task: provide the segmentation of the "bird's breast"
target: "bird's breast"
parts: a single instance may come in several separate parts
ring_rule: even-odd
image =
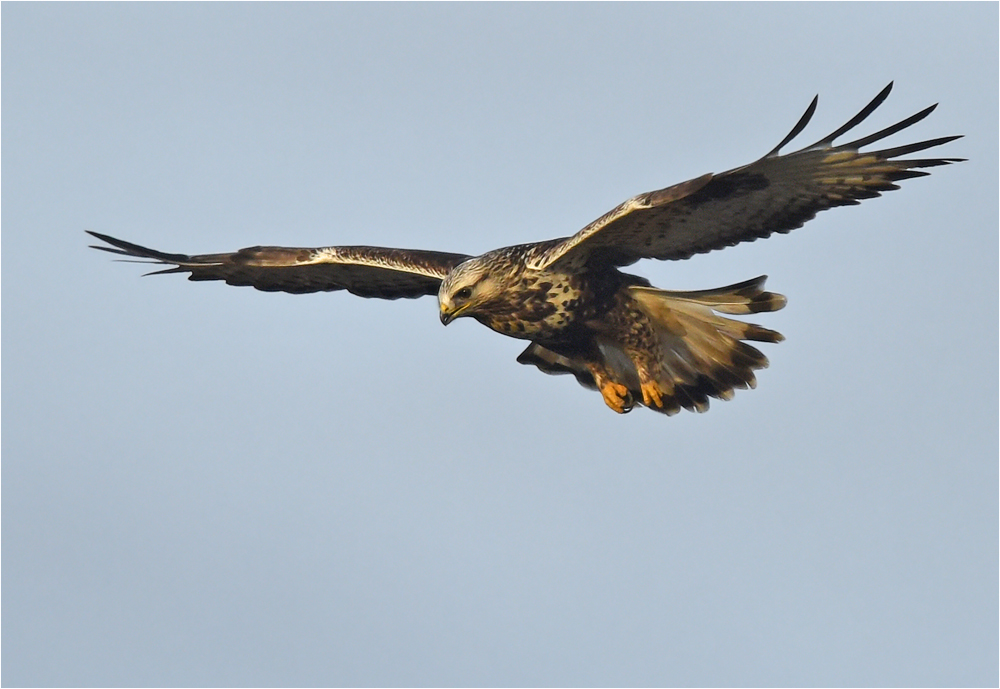
[[[541,341],[559,340],[566,330],[593,317],[594,305],[585,281],[577,275],[554,274],[541,272],[534,272],[520,277],[496,302],[481,309],[476,316],[483,324],[500,333],[522,339]]]

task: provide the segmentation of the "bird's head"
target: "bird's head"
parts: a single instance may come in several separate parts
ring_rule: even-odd
[[[473,258],[461,264],[451,271],[442,282],[438,294],[441,322],[446,325],[456,318],[475,314],[479,308],[493,300],[502,293],[502,288],[488,261]]]

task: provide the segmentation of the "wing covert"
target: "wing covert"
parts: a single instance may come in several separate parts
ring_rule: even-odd
[[[235,286],[251,286],[261,291],[301,293],[345,290],[358,296],[387,299],[410,298],[436,294],[441,281],[456,266],[470,257],[462,254],[362,246],[325,247],[321,248],[251,247],[230,253],[195,255],[165,253],[95,232],[87,232],[111,246],[91,246],[96,249],[172,267],[149,274],[176,273],[190,273],[189,279],[195,281],[220,280]]]

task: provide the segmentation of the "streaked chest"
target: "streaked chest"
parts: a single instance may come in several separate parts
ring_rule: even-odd
[[[506,293],[504,299],[496,307],[484,311],[476,317],[485,325],[496,331],[516,338],[540,341],[551,341],[558,340],[587,321],[599,316],[599,312],[605,307],[601,285],[588,273],[532,271],[522,274]]]

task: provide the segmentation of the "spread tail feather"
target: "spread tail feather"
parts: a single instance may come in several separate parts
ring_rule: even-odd
[[[719,314],[745,314],[775,311],[784,307],[787,301],[783,295],[764,291],[765,275],[752,280],[716,289],[686,292],[661,290],[648,287],[631,287],[630,292],[658,335],[660,352],[648,373],[654,391],[659,391],[663,404],[646,405],[666,413],[676,413],[681,408],[702,412],[708,410],[708,397],[730,400],[736,390],[756,387],[754,371],[768,366],[767,357],[744,341],[752,341],[777,343],[784,339],[780,333],[757,325],[726,317]]]

